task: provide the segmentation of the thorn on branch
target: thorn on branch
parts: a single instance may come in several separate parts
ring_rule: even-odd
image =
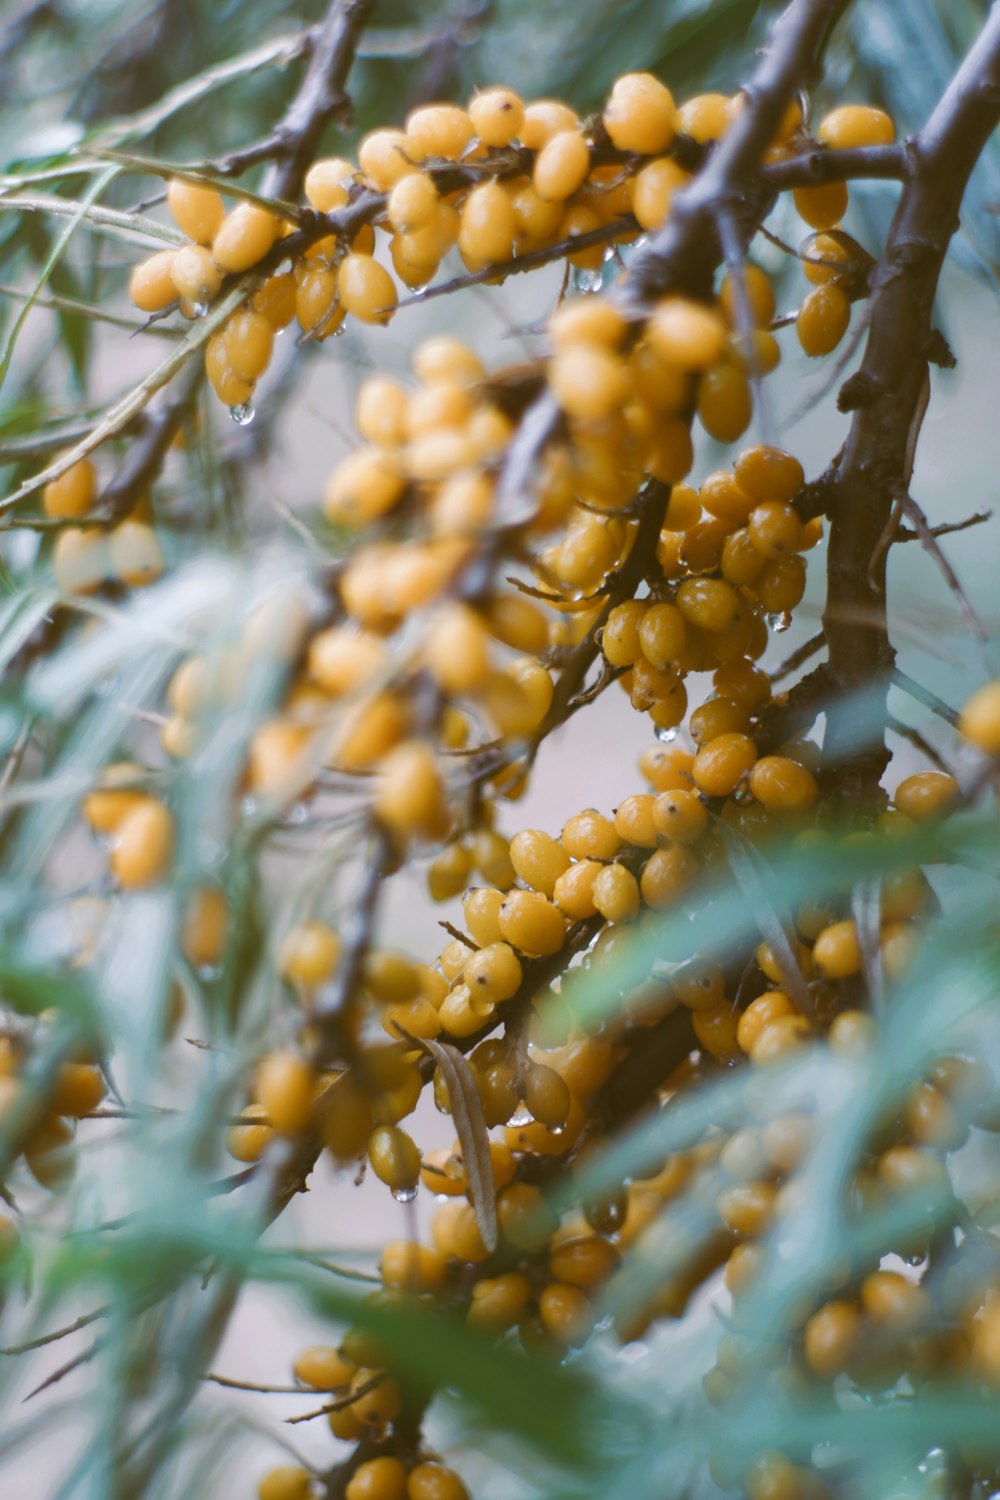
[[[878,396],[879,389],[878,384],[871,376],[862,371],[857,371],[847,378],[839,391],[836,403],[838,411],[846,414],[870,406]]]
[[[928,362],[945,369],[952,369],[957,367],[957,360],[942,331],[936,328],[932,328],[929,333],[925,345],[924,352]]]

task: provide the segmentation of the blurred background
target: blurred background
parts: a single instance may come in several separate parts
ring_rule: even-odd
[[[275,0],[56,0],[0,6],[0,150],[6,172],[44,171],[74,146],[100,141],[167,162],[197,164],[259,139],[280,116],[301,74],[294,39],[324,8]],[[354,126],[328,132],[329,153],[350,155],[364,130],[402,122],[409,107],[432,98],[465,99],[478,86],[504,81],[528,96],[564,96],[582,113],[598,106],[616,75],[635,68],[655,71],[678,97],[738,88],[777,8],[745,0],[476,0],[380,0],[351,78]],[[163,477],[168,554],[181,561],[198,547],[199,514],[225,521],[214,533],[235,550],[302,547],[313,561],[322,545],[312,538],[325,477],[352,442],[353,394],[368,371],[406,372],[408,351],[427,332],[454,329],[492,366],[515,362],[538,347],[537,328],[561,294],[559,267],[400,311],[388,329],[360,330],[298,350],[288,332],[257,394],[255,421],[238,428],[214,402],[206,403],[202,468],[174,455]],[[159,330],[136,335],[66,308],[33,307],[22,328],[15,322],[64,225],[50,216],[9,212],[0,196],[0,346],[5,350],[0,398],[0,459],[6,493],[40,461],[24,452],[39,431],[70,437],[139,379],[164,353]],[[996,419],[997,282],[1000,157],[994,141],[976,173],[940,298],[939,322],[958,360],[956,370],[932,372],[933,397],[921,438],[912,491],[934,525],[994,507],[1000,461],[1000,424]],[[899,136],[919,126],[954,71],[986,12],[979,0],[858,0],[830,43],[815,110],[851,99],[882,103],[894,114]],[[502,814],[503,831],[536,826],[555,834],[569,815],[590,804],[607,811],[640,785],[636,762],[652,731],[614,687],[544,746],[525,798]],[[932,561],[914,544],[891,554],[893,635],[902,668],[954,705],[983,675],[957,607]],[[370,1269],[381,1242],[408,1231],[408,1215],[378,1184],[336,1179],[324,1163],[268,1236],[274,1246],[311,1245],[344,1264]],[[244,1496],[275,1457],[275,1433],[321,1464],[338,1451],[323,1421],[281,1430],[282,1419],[309,1406],[309,1397],[249,1396],[207,1387],[200,1420],[233,1435],[223,1470],[186,1493]],[[788,329],[780,368],[765,387],[773,426],[814,477],[837,452],[848,422],[837,413],[831,361],[811,368]],[[50,1403],[49,1425],[4,1462],[7,1494],[95,1495],[85,1469],[74,1468],[88,1422],[74,1402],[94,1389],[86,1365],[31,1404]],[[289,1297],[256,1288],[245,1292],[214,1368],[244,1381],[286,1382],[296,1350],[327,1338]],[[131,320],[124,283],[139,252],[120,238],[84,227],[48,278],[48,292]],[[442,945],[437,920],[460,917],[459,902],[430,907],[417,869],[395,880],[383,940],[428,961]],[[1000,622],[997,527],[989,524],[946,540],[944,549],[992,635]],[[111,1129],[88,1159],[79,1192],[98,1218],[161,1162],[139,1158]],[[698,1338],[711,1321],[707,1315],[617,1355],[624,1385],[712,1358]],[[0,1359],[0,1385],[8,1413],[22,1421],[21,1396],[87,1344],[83,1333],[23,1360]],[[876,258],[892,213],[895,186],[853,186],[846,227]],[[197,1092],[207,1056],[182,1040],[200,1034],[197,1014],[186,1016],[158,1097],[176,1103]],[[774,638],[764,664],[773,667],[819,627],[823,544],[809,555],[810,591],[790,630]],[[779,311],[794,311],[804,283],[792,258],[761,240],[753,254],[776,280]],[[160,216],[158,178],[129,175],[118,180],[106,202]],[[439,1429],[474,1490],[483,1435]],[[423,1103],[414,1132],[424,1149],[451,1143],[450,1122]],[[788,202],[769,221],[774,234],[797,245],[804,233]],[[39,541],[25,532],[12,543],[8,564],[29,567]],[[893,709],[936,742],[936,724],[903,699]],[[703,439],[692,479],[718,468],[723,451]],[[918,766],[916,751],[897,740],[896,780]],[[68,1322],[88,1305],[62,1301],[47,1322]],[[863,336],[864,304],[857,304],[851,330]],[[422,1192],[414,1210],[422,1224],[429,1210]],[[228,63],[250,59],[217,85]],[[4,1342],[18,1336],[15,1313]]]

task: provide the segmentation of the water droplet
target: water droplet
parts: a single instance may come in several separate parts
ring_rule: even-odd
[[[255,815],[258,809],[258,803],[256,798],[252,795],[245,796],[241,803],[241,812],[244,817],[251,818]]]
[[[339,338],[345,335],[347,331],[347,326],[346,321],[342,321],[338,326],[329,333],[324,336],[327,338]]]
[[[654,727],[655,738],[662,743],[671,743],[677,738],[679,731],[678,726],[667,728],[658,725]]]
[[[603,280],[603,274],[601,269],[595,269],[575,267],[572,274],[572,284],[575,291],[585,294],[598,292],[601,288]]]
[[[741,805],[745,805],[753,800],[753,794],[750,787],[749,781],[741,781],[732,792],[732,797],[734,801]]]
[[[287,810],[285,815],[288,823],[295,825],[303,825],[308,819],[308,807],[304,802],[300,801],[294,804]]]
[[[209,310],[209,303],[205,301],[194,302],[192,309],[194,318],[199,319],[205,317]]]
[[[784,612],[767,614],[765,618],[768,628],[775,633],[782,633],[788,629],[792,622],[792,616],[790,612]]]
[[[407,1187],[400,1187],[392,1189],[392,1196],[395,1201],[399,1203],[406,1204],[412,1203],[416,1198],[419,1187],[415,1184]]]
[[[254,420],[255,412],[254,405],[250,401],[229,407],[229,414],[232,421],[242,427],[247,426]]]
[[[523,1104],[518,1106],[514,1113],[506,1123],[509,1127],[518,1128],[524,1126],[532,1122],[533,1117],[528,1109]]]
[[[438,1112],[444,1115],[450,1115],[450,1105],[441,1104],[435,1096],[435,1106]]]
[[[566,1128],[566,1124],[554,1125],[550,1127],[550,1132],[554,1137],[559,1137],[565,1134]]]

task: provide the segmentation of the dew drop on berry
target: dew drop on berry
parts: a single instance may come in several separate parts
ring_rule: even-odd
[[[255,415],[255,408],[251,402],[245,402],[229,408],[229,415],[232,421],[243,428],[251,424]]]
[[[506,1122],[507,1126],[514,1128],[519,1128],[527,1125],[533,1121],[533,1117],[528,1109],[522,1104],[517,1108],[512,1116]]]
[[[656,739],[662,743],[671,743],[677,738],[679,730],[677,726],[670,727],[654,726],[654,734]]]
[[[398,1187],[391,1190],[393,1199],[398,1203],[407,1204],[411,1203],[415,1200],[418,1190],[417,1184],[405,1187]]]
[[[766,615],[766,623],[769,629],[775,633],[782,633],[788,629],[792,622],[792,616],[790,612],[785,611],[778,613],[773,613]]]
[[[209,302],[195,302],[192,306],[193,315],[195,319],[205,318],[209,310]]]
[[[732,799],[740,805],[744,805],[753,801],[753,795],[748,779],[740,782],[732,792]]]

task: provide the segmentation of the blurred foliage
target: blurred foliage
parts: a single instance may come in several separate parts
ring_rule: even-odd
[[[0,1389],[13,1413],[0,1436],[5,1457],[71,1419],[79,1444],[58,1495],[97,1500],[124,1438],[149,1455],[150,1494],[229,1494],[210,1466],[245,1436],[216,1416],[183,1415],[232,1298],[250,1283],[289,1288],[322,1324],[370,1326],[393,1347],[413,1382],[446,1389],[461,1431],[512,1434],[528,1492],[636,1499],[713,1492],[704,1468],[714,1446],[732,1466],[765,1445],[854,1460],[861,1494],[939,1494],[941,1465],[925,1451],[927,1431],[965,1443],[996,1438],[996,1409],[967,1393],[903,1388],[795,1393],[760,1368],[747,1369],[722,1423],[700,1394],[705,1348],[718,1331],[708,1315],[690,1322],[690,1361],[677,1360],[670,1338],[639,1351],[633,1367],[591,1350],[562,1370],[486,1349],[458,1323],[367,1310],[345,1277],[259,1242],[268,1208],[258,1195],[221,1193],[217,1119],[237,1105],[238,1079],[278,1001],[260,975],[276,916],[307,905],[310,888],[335,880],[348,893],[359,880],[352,829],[318,851],[284,829],[300,869],[276,894],[259,890],[254,864],[265,813],[251,808],[231,849],[222,812],[235,798],[247,739],[280,699],[286,679],[274,665],[249,682],[237,710],[210,723],[204,755],[171,786],[187,873],[217,872],[238,921],[219,972],[184,976],[202,1050],[177,1063],[165,1086],[157,1071],[169,999],[162,956],[174,941],[185,892],[173,889],[122,901],[100,969],[89,984],[73,975],[64,897],[48,863],[95,774],[158,701],[163,682],[188,649],[223,660],[254,608],[271,597],[308,594],[317,564],[309,539],[290,527],[274,545],[272,518],[233,509],[240,466],[266,465],[271,432],[261,421],[233,462],[196,413],[185,454],[172,455],[169,479],[178,501],[166,527],[177,571],[137,604],[115,600],[94,606],[92,626],[27,671],[24,691],[0,702],[0,748],[6,755],[26,722],[43,725],[51,770],[3,797],[0,846],[0,970],[4,999],[23,1017],[57,1005],[64,1020],[40,1066],[50,1069],[84,1037],[114,1037],[116,1076],[151,1108],[112,1137],[8,1270],[11,1289],[34,1289],[15,1336],[26,1341],[95,1308],[103,1383],[83,1380],[57,1406],[19,1408],[19,1362],[0,1364]],[[817,1047],[767,1079],[738,1071],[654,1122],[634,1123],[566,1194],[576,1199],[697,1140],[707,1125],[752,1117],[759,1124],[809,1100],[823,1124],[809,1193],[769,1248],[758,1321],[786,1339],[794,1297],[820,1295],[832,1266],[874,1257],[897,1242],[902,1216],[858,1225],[843,1192],[850,1150],[942,1045],[964,1046],[997,1064],[996,822],[984,812],[915,842],[823,861],[776,849],[763,918],[808,893],[818,899],[917,860],[930,863],[949,920],[919,971],[897,992],[885,1062],[834,1060]],[[72,147],[105,139],[169,161],[200,161],[257,140],[282,113],[299,68],[266,64],[215,88],[212,73],[235,55],[266,50],[320,15],[319,4],[186,0],[56,0],[13,7],[0,23],[0,149],[7,172],[53,170],[56,190],[84,202],[96,180],[73,177]],[[748,0],[494,0],[493,4],[383,0],[352,82],[356,132],[401,118],[412,102],[504,78],[528,93],[565,95],[592,109],[616,74],[638,65],[659,71],[680,94],[736,87],[775,7]],[[62,305],[16,340],[21,300],[0,303],[4,346],[13,359],[0,413],[0,454],[8,490],[103,408],[111,379],[93,316]],[[916,128],[951,77],[986,9],[978,0],[865,0],[830,44],[827,93],[884,99],[905,127]],[[564,988],[579,1016],[613,1015],[654,964],[725,954],[761,929],[761,892],[727,876],[699,892],[696,913],[648,924],[613,975],[579,972]],[[0,213],[0,275],[23,291],[102,308],[120,291],[131,247],[68,220]],[[44,566],[50,544],[15,534],[6,554],[19,592],[0,597],[0,661],[15,659],[56,600]],[[996,267],[1000,162],[994,142],[974,179],[964,225],[980,266]],[[970,1164],[964,1233],[983,1239],[996,1214],[996,1166],[984,1153]],[[924,1239],[959,1222],[958,1202],[911,1203],[901,1227]],[[200,75],[206,87],[146,132],[128,120]],[[132,210],[157,179],[121,173],[103,201]],[[696,1245],[706,1232],[704,1208],[693,1192],[670,1227]],[[259,550],[252,564],[228,556],[231,539],[248,535]],[[891,191],[879,188],[870,223],[884,222]],[[642,1265],[622,1297],[647,1297]],[[273,395],[271,421],[294,385]]]

